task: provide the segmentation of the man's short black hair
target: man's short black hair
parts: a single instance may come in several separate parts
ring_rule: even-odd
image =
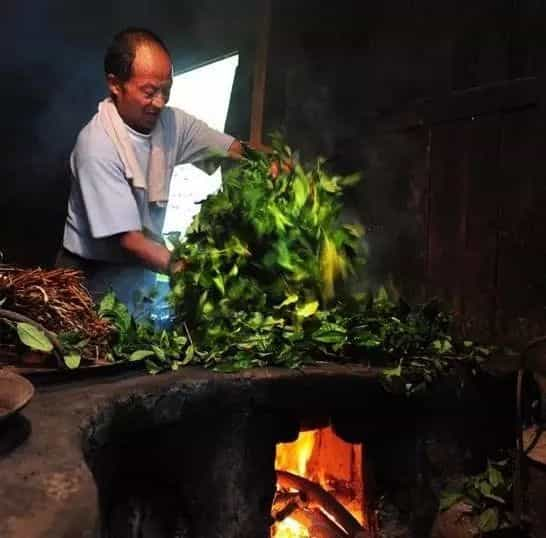
[[[155,44],[161,47],[170,57],[170,54],[164,42],[153,32],[144,28],[130,27],[116,34],[106,52],[104,59],[104,67],[105,75],[111,74],[116,76],[120,81],[125,82],[131,77],[133,61],[135,59],[137,47],[143,44]]]

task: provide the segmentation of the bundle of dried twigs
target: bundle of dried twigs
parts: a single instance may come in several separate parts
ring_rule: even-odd
[[[2,308],[21,314],[33,320],[54,333],[77,332],[84,338],[88,338],[91,344],[95,346],[105,342],[112,331],[112,327],[107,320],[99,318],[94,308],[93,302],[83,283],[83,276],[80,271],[72,269],[60,269],[46,270],[38,268],[34,269],[24,269],[0,264],[0,296],[3,300]]]

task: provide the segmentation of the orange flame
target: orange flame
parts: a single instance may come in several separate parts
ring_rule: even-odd
[[[363,499],[364,489],[362,481],[362,445],[347,443],[336,436],[331,427],[310,431],[300,432],[297,440],[291,443],[281,443],[277,445],[275,468],[301,476],[311,480],[336,497],[338,501],[362,523],[364,519],[363,510]],[[288,517],[271,528],[271,538],[309,538],[309,533],[305,526],[292,518]],[[332,519],[331,515],[325,514]]]
[[[292,518],[288,516],[287,518],[273,526],[271,536],[275,538],[311,538],[306,528],[301,524]]]
[[[316,430],[314,431],[300,432],[297,440],[290,443],[281,443],[277,445],[275,464],[275,469],[287,471],[303,477],[307,477],[307,467],[315,445]]]

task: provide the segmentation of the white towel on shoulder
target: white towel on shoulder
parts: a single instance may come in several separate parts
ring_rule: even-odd
[[[113,142],[123,163],[125,176],[132,181],[133,187],[147,190],[149,202],[163,204],[168,201],[169,183],[165,146],[164,129],[160,118],[151,134],[151,147],[148,170],[143,170],[138,161],[126,126],[118,112],[113,100],[109,97],[99,103],[98,112],[99,118],[107,133]]]

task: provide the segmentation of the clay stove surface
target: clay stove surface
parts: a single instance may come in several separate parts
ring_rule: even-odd
[[[39,388],[33,400],[20,416],[2,425],[0,432],[0,537],[6,538],[89,538],[97,536],[99,508],[97,487],[85,460],[108,441],[112,429],[131,423],[131,417],[145,415],[149,426],[161,426],[175,423],[190,409],[200,405],[219,405],[223,409],[246,410],[261,406],[279,411],[323,405],[330,400],[350,406],[358,401],[360,407],[372,403],[382,390],[378,378],[380,370],[352,365],[322,365],[298,371],[278,369],[251,370],[235,375],[218,374],[194,368],[187,368],[178,372],[154,376],[133,373],[120,377]]]

